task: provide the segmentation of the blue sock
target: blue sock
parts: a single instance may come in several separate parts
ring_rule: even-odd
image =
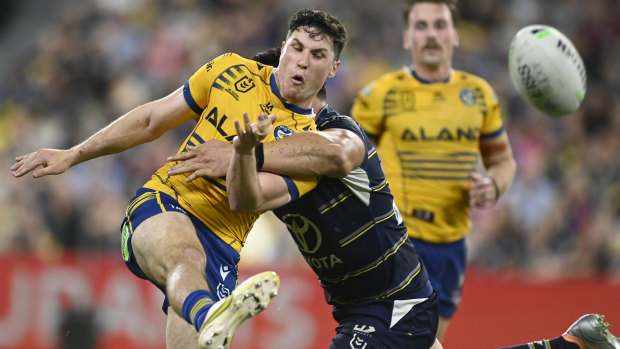
[[[197,331],[200,331],[205,319],[207,313],[211,306],[216,302],[215,298],[211,292],[204,290],[195,290],[184,301],[182,310],[183,316],[189,324],[193,324]]]

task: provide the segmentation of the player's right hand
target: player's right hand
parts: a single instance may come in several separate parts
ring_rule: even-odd
[[[63,173],[72,166],[71,160],[73,150],[39,149],[38,151],[15,157],[16,163],[11,166],[12,174],[15,177],[20,177],[32,171],[32,177],[37,178],[49,175],[59,174]]]
[[[262,113],[258,116],[258,120],[255,124],[250,124],[249,114],[244,112],[244,120],[245,132],[239,120],[235,120],[235,127],[238,135],[233,140],[233,145],[236,151],[241,154],[245,154],[253,151],[254,147],[268,135],[272,128],[273,122],[277,120],[277,115],[269,115]]]

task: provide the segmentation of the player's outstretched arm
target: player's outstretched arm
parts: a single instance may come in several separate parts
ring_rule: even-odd
[[[347,176],[350,172],[361,164],[365,155],[365,148],[361,139],[354,133],[345,129],[331,128],[323,131],[309,131],[292,135],[276,142],[272,142],[264,144],[264,161],[263,170],[293,176],[305,177],[310,176],[323,176],[339,178]]]
[[[97,157],[120,152],[143,143],[159,138],[165,132],[197,116],[185,103],[181,87],[169,95],[161,99],[144,104],[123,115],[81,143],[69,149],[64,150],[50,149],[41,149],[15,158],[16,162],[11,168],[12,173],[16,178],[31,172],[35,178],[41,177],[46,175],[61,174],[74,165]]]
[[[227,174],[227,192],[231,209],[238,212],[248,212],[261,211],[279,207],[287,203],[290,199],[286,183],[282,177],[271,173],[259,173],[256,167],[255,146],[270,132],[275,115],[269,116],[260,113],[257,124],[250,124],[248,113],[244,113],[245,132],[238,120],[235,120],[237,135],[233,141],[233,154]]]
[[[264,162],[262,170],[297,177],[324,176],[340,178],[345,176],[362,162],[365,151],[364,145],[360,138],[349,130],[333,128],[323,131],[308,131],[292,135],[280,140],[263,144]],[[225,175],[231,159],[233,146],[225,142],[214,140],[210,140],[203,144],[189,148],[187,152],[168,157],[168,161],[181,161],[167,170],[170,175],[185,173],[192,173],[185,181],[191,181],[199,177],[220,177]]]

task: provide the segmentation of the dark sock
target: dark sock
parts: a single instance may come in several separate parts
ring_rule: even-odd
[[[184,301],[182,310],[183,316],[189,324],[193,324],[197,331],[200,331],[205,319],[207,313],[216,300],[211,292],[204,290],[198,290],[191,293]]]
[[[578,345],[574,343],[566,341],[563,337],[559,337],[549,340],[543,340],[520,345],[502,348],[503,349],[549,349],[547,348],[556,349],[580,349]],[[547,346],[544,345],[547,344]]]

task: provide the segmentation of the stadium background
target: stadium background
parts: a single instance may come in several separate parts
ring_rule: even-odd
[[[344,20],[350,36],[337,77],[328,82],[328,102],[346,114],[357,91],[367,82],[410,61],[409,55],[401,47],[402,23],[399,1],[169,0],[55,0],[5,0],[0,3],[0,149],[1,155],[0,188],[0,349],[93,348],[164,348],[164,316],[159,310],[160,294],[125,270],[119,254],[119,226],[129,197],[177,148],[189,127],[175,130],[151,144],[74,167],[61,177],[13,179],[9,171],[15,156],[43,147],[71,147],[131,108],[172,91],[205,62],[228,50],[247,56],[279,44],[285,34],[286,19],[303,6],[329,10]],[[583,312],[604,312],[618,336],[620,332],[620,72],[620,6],[617,0],[591,0],[587,4],[577,0],[460,0],[462,44],[455,57],[455,67],[485,77],[495,89],[503,107],[506,124],[519,168],[514,183],[495,209],[473,212],[474,230],[469,239],[471,261],[462,304],[444,343],[446,348],[490,348],[557,336]],[[300,257],[284,229],[270,216],[265,216],[252,235],[242,259],[242,278],[268,268],[282,274],[282,290],[271,308],[239,329],[232,348],[327,348],[334,326],[313,274]],[[588,73],[588,91],[582,109],[564,118],[552,119],[532,109],[517,95],[508,78],[506,55],[511,38],[520,27],[540,22],[554,26],[571,38],[583,57]]]

